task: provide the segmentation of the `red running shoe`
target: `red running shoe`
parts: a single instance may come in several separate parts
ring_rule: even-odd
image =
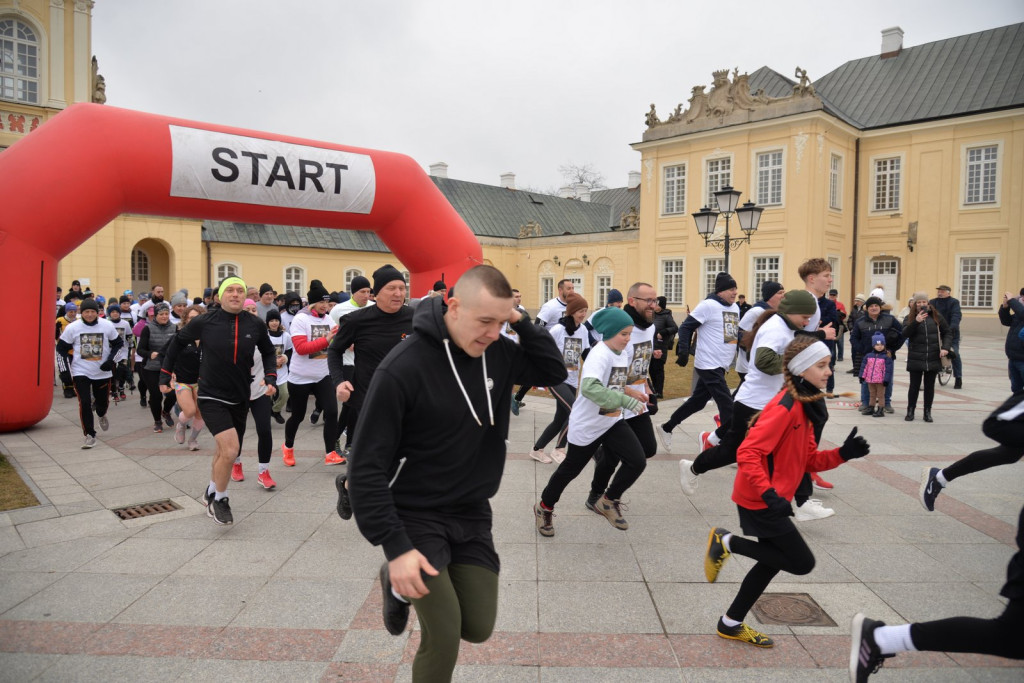
[[[282,447],[283,463],[285,466],[290,467],[295,466],[296,463],[294,453],[294,447],[288,447],[283,445]]]
[[[231,480],[238,482],[244,481],[244,478],[242,464],[238,462],[235,462],[232,467]]]
[[[810,476],[812,480],[814,488],[819,489],[826,490],[830,490],[834,488],[833,484],[826,481],[820,477],[817,473],[811,472]]]
[[[260,485],[264,488],[268,490],[274,489],[276,487],[276,483],[271,477],[268,469],[259,473],[257,480]]]

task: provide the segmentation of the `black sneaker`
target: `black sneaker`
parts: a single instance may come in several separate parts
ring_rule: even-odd
[[[208,515],[213,518],[216,523],[220,525],[229,525],[233,524],[233,516],[229,505],[228,496],[217,500],[215,497],[208,506]]]
[[[762,648],[772,648],[774,644],[773,640],[767,635],[753,629],[744,623],[731,627],[726,625],[720,617],[717,627],[717,634],[722,638],[739,640]]]
[[[943,488],[936,478],[941,468],[932,467],[930,468],[922,468],[921,483],[919,490],[919,498],[924,508],[929,511],[934,511],[935,500]]]
[[[283,424],[287,421],[283,417],[279,412],[272,412],[272,416],[275,421],[279,424]]]
[[[716,527],[711,529],[709,533],[707,549],[704,561],[704,565],[705,575],[708,582],[714,583],[725,561],[730,554],[723,544],[722,538],[729,533],[725,528]]]
[[[204,505],[208,510],[208,516],[212,516],[209,511],[210,504],[214,498],[214,493],[209,492],[209,486],[204,488],[204,489],[200,499]]]
[[[596,507],[597,500],[601,497],[602,493],[595,493],[591,492],[588,496],[585,503],[585,508],[597,514],[601,514]]]
[[[146,396],[140,396],[140,406],[143,407],[147,407],[147,400]]]
[[[161,411],[161,416],[166,426],[170,427],[174,427],[174,421],[169,412],[165,411]]]
[[[405,630],[408,622],[410,607],[409,603],[398,600],[392,592],[392,587],[390,582],[388,564],[384,563],[381,567],[379,575],[382,593],[382,614],[385,627],[390,634],[397,636],[402,634]]]
[[[310,416],[310,423],[314,425],[318,423],[322,410],[314,409]]]
[[[347,479],[347,474],[338,474],[335,479],[336,488],[338,493],[338,499],[336,509],[338,515],[344,520],[349,520],[352,516],[352,510],[349,496],[345,486]]]
[[[869,619],[859,612],[853,618],[851,628],[851,644],[849,665],[850,679],[856,683],[865,683],[870,675],[877,672],[887,658],[893,657],[894,655],[882,655],[873,636],[875,630],[881,626],[885,626],[884,622]]]

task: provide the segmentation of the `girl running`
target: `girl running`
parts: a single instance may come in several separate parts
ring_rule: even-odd
[[[814,568],[815,558],[790,518],[794,515],[791,501],[805,473],[830,470],[853,458],[864,457],[870,449],[855,427],[840,448],[819,452],[814,435],[814,425],[824,425],[828,416],[823,392],[830,374],[831,352],[825,344],[809,336],[798,336],[786,349],[784,357],[784,389],[767,404],[748,433],[737,454],[738,469],[732,498],[737,505],[741,527],[746,534],[757,537],[756,541],[734,535],[724,528],[716,527],[710,530],[704,564],[706,579],[714,583],[728,555],[735,553],[754,559],[757,564],[746,574],[736,598],[717,624],[717,635],[766,648],[774,646],[772,639],[742,623],[745,616],[780,570],[796,575],[807,575]]]

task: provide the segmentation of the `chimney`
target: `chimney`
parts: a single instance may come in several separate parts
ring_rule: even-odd
[[[448,178],[447,168],[448,170],[448,164],[444,162],[437,162],[430,165],[430,175],[439,178]]]
[[[898,56],[902,50],[904,33],[900,27],[896,26],[882,30],[881,59]]]
[[[572,185],[566,185],[559,188],[558,193],[559,198],[573,198],[574,191]]]
[[[630,171],[628,174],[628,178],[627,189],[634,189],[640,186],[641,180],[641,173],[638,171]]]
[[[512,172],[508,172],[500,174],[500,186],[504,188],[511,189],[516,189],[515,182],[515,174]]]
[[[576,196],[580,201],[589,202],[591,198],[591,193],[590,189],[585,183],[580,183],[575,186],[575,192]]]

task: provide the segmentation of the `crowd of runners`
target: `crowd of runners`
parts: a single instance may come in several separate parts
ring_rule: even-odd
[[[130,291],[108,306],[76,284],[59,304],[57,362],[66,397],[78,396],[85,449],[96,445],[95,421],[107,431],[109,403],[138,390],[140,405],[152,411],[154,433],[173,427],[175,441],[196,451],[204,427],[216,443],[211,476],[201,498],[217,524],[233,524],[227,491],[229,481],[243,481],[242,450],[248,415],[256,423],[259,485],[272,490],[273,423],[284,424],[281,462],[295,466],[295,437],[313,398],[310,422],[323,424],[324,465],[348,465],[336,478],[337,512],[386,554],[380,575],[385,626],[395,636],[406,631],[410,605],[415,606],[423,635],[413,665],[413,681],[450,680],[462,641],[481,642],[491,635],[497,611],[499,560],[492,537],[490,503],[500,484],[510,422],[518,415],[527,391],[543,387],[555,398],[555,413],[528,455],[554,468],[532,512],[541,537],[556,535],[556,509],[568,484],[593,463],[589,492],[582,504],[619,531],[629,528],[624,497],[659,449],[671,453],[674,429],[714,400],[718,413],[698,439],[697,454],[678,461],[682,494],[693,496],[704,472],[736,464],[731,494],[742,535],[717,526],[710,530],[703,560],[706,578],[713,583],[731,553],[755,560],[715,627],[719,636],[766,648],[774,642],[743,620],[780,570],[798,576],[812,572],[816,560],[795,524],[827,519],[836,513],[811,496],[815,488],[833,488],[820,474],[871,452],[868,442],[855,427],[837,449],[819,449],[845,330],[849,331],[853,371],[862,380],[862,411],[878,417],[890,412],[894,357],[906,344],[911,387],[905,420],[914,420],[919,387],[924,383],[924,419],[930,422],[935,377],[941,360],[956,352],[951,323],[923,293],[912,298],[902,325],[882,309],[884,291],[856,300],[849,315],[836,298],[829,261],[812,258],[799,267],[800,289],[786,290],[780,282],[765,281],[756,304],[740,306],[736,281],[727,273],[717,274],[712,292],[678,324],[652,284],[638,280],[623,295],[614,289],[596,312],[566,279],[532,322],[503,273],[489,266],[472,267],[451,287],[439,281],[425,297],[411,302],[403,274],[389,264],[352,281],[349,292],[331,293],[316,279],[304,296],[248,286],[235,276],[193,301],[181,290],[166,301],[161,286],[136,300]],[[853,680],[864,680],[888,657],[905,650],[969,651],[1021,658],[1024,558],[1019,551],[1009,563],[1005,613],[992,621],[961,617],[923,624],[888,626],[858,614],[854,621],[849,667]],[[931,511],[942,488],[962,475],[1019,460],[1024,453],[1024,393],[1017,393],[985,422],[984,433],[999,444],[943,469],[925,468],[920,502]],[[663,422],[653,423],[664,391],[664,365],[673,351],[678,366],[694,365],[691,395]],[[737,389],[726,382],[733,367],[741,379]]]

